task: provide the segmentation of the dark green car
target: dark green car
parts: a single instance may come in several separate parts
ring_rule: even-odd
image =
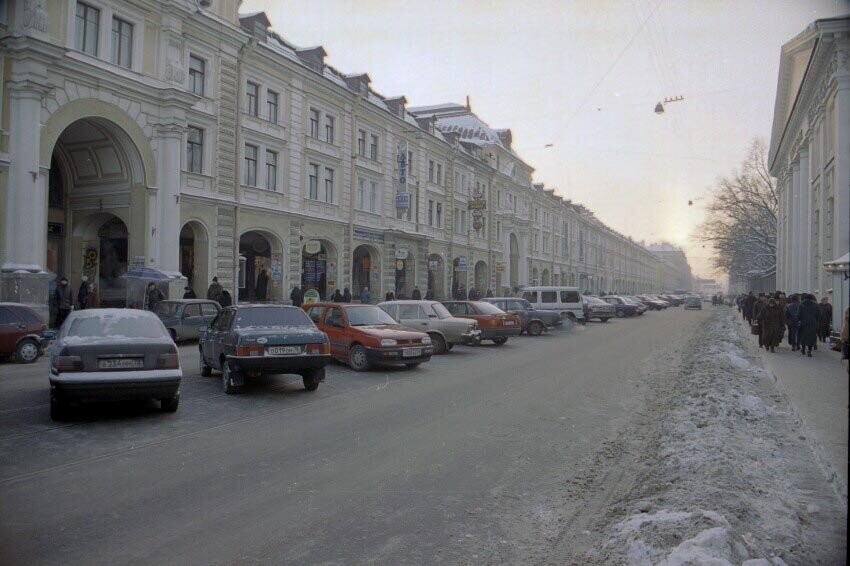
[[[199,328],[209,326],[218,314],[221,308],[217,302],[204,299],[176,299],[162,301],[157,305],[155,313],[165,325],[175,342],[199,339]]]

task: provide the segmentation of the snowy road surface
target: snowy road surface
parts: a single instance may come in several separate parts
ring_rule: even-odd
[[[237,397],[222,395],[218,378],[199,378],[194,346],[180,348],[186,374],[180,411],[165,416],[139,407],[105,407],[87,411],[78,420],[58,426],[49,422],[44,359],[31,367],[0,365],[0,563],[340,563],[476,563],[675,564],[698,557],[756,564],[827,564],[844,557],[846,511],[816,465],[781,396],[759,370],[726,309],[698,311],[669,310],[534,338],[511,339],[505,347],[459,348],[413,371],[376,371],[360,375],[335,365],[316,394],[304,393],[299,379],[275,377]]]

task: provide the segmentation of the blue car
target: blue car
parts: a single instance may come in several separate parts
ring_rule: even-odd
[[[156,308],[155,313],[160,319],[168,330],[174,342],[199,339],[199,328],[209,326],[218,314],[221,308],[216,301],[201,299],[182,299],[178,300],[166,300],[159,303]]]

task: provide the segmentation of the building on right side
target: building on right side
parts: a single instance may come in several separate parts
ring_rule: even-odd
[[[770,173],[777,179],[777,288],[789,292],[808,292],[820,297],[829,296],[834,308],[833,319],[839,321],[848,303],[847,258],[850,251],[850,60],[850,15],[814,21],[802,32],[782,46],[769,156]]]

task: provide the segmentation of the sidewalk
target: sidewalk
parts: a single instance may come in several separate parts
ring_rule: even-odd
[[[848,404],[850,400],[848,389],[848,373],[841,361],[840,352],[831,351],[826,344],[818,342],[818,350],[813,352],[813,358],[804,357],[798,352],[792,352],[786,338],[774,354],[758,349],[756,336],[750,335],[745,323],[742,327],[745,334],[753,344],[753,348],[760,351],[767,370],[773,377],[781,391],[789,398],[808,432],[808,436],[818,460],[846,504],[847,498],[848,464]]]

